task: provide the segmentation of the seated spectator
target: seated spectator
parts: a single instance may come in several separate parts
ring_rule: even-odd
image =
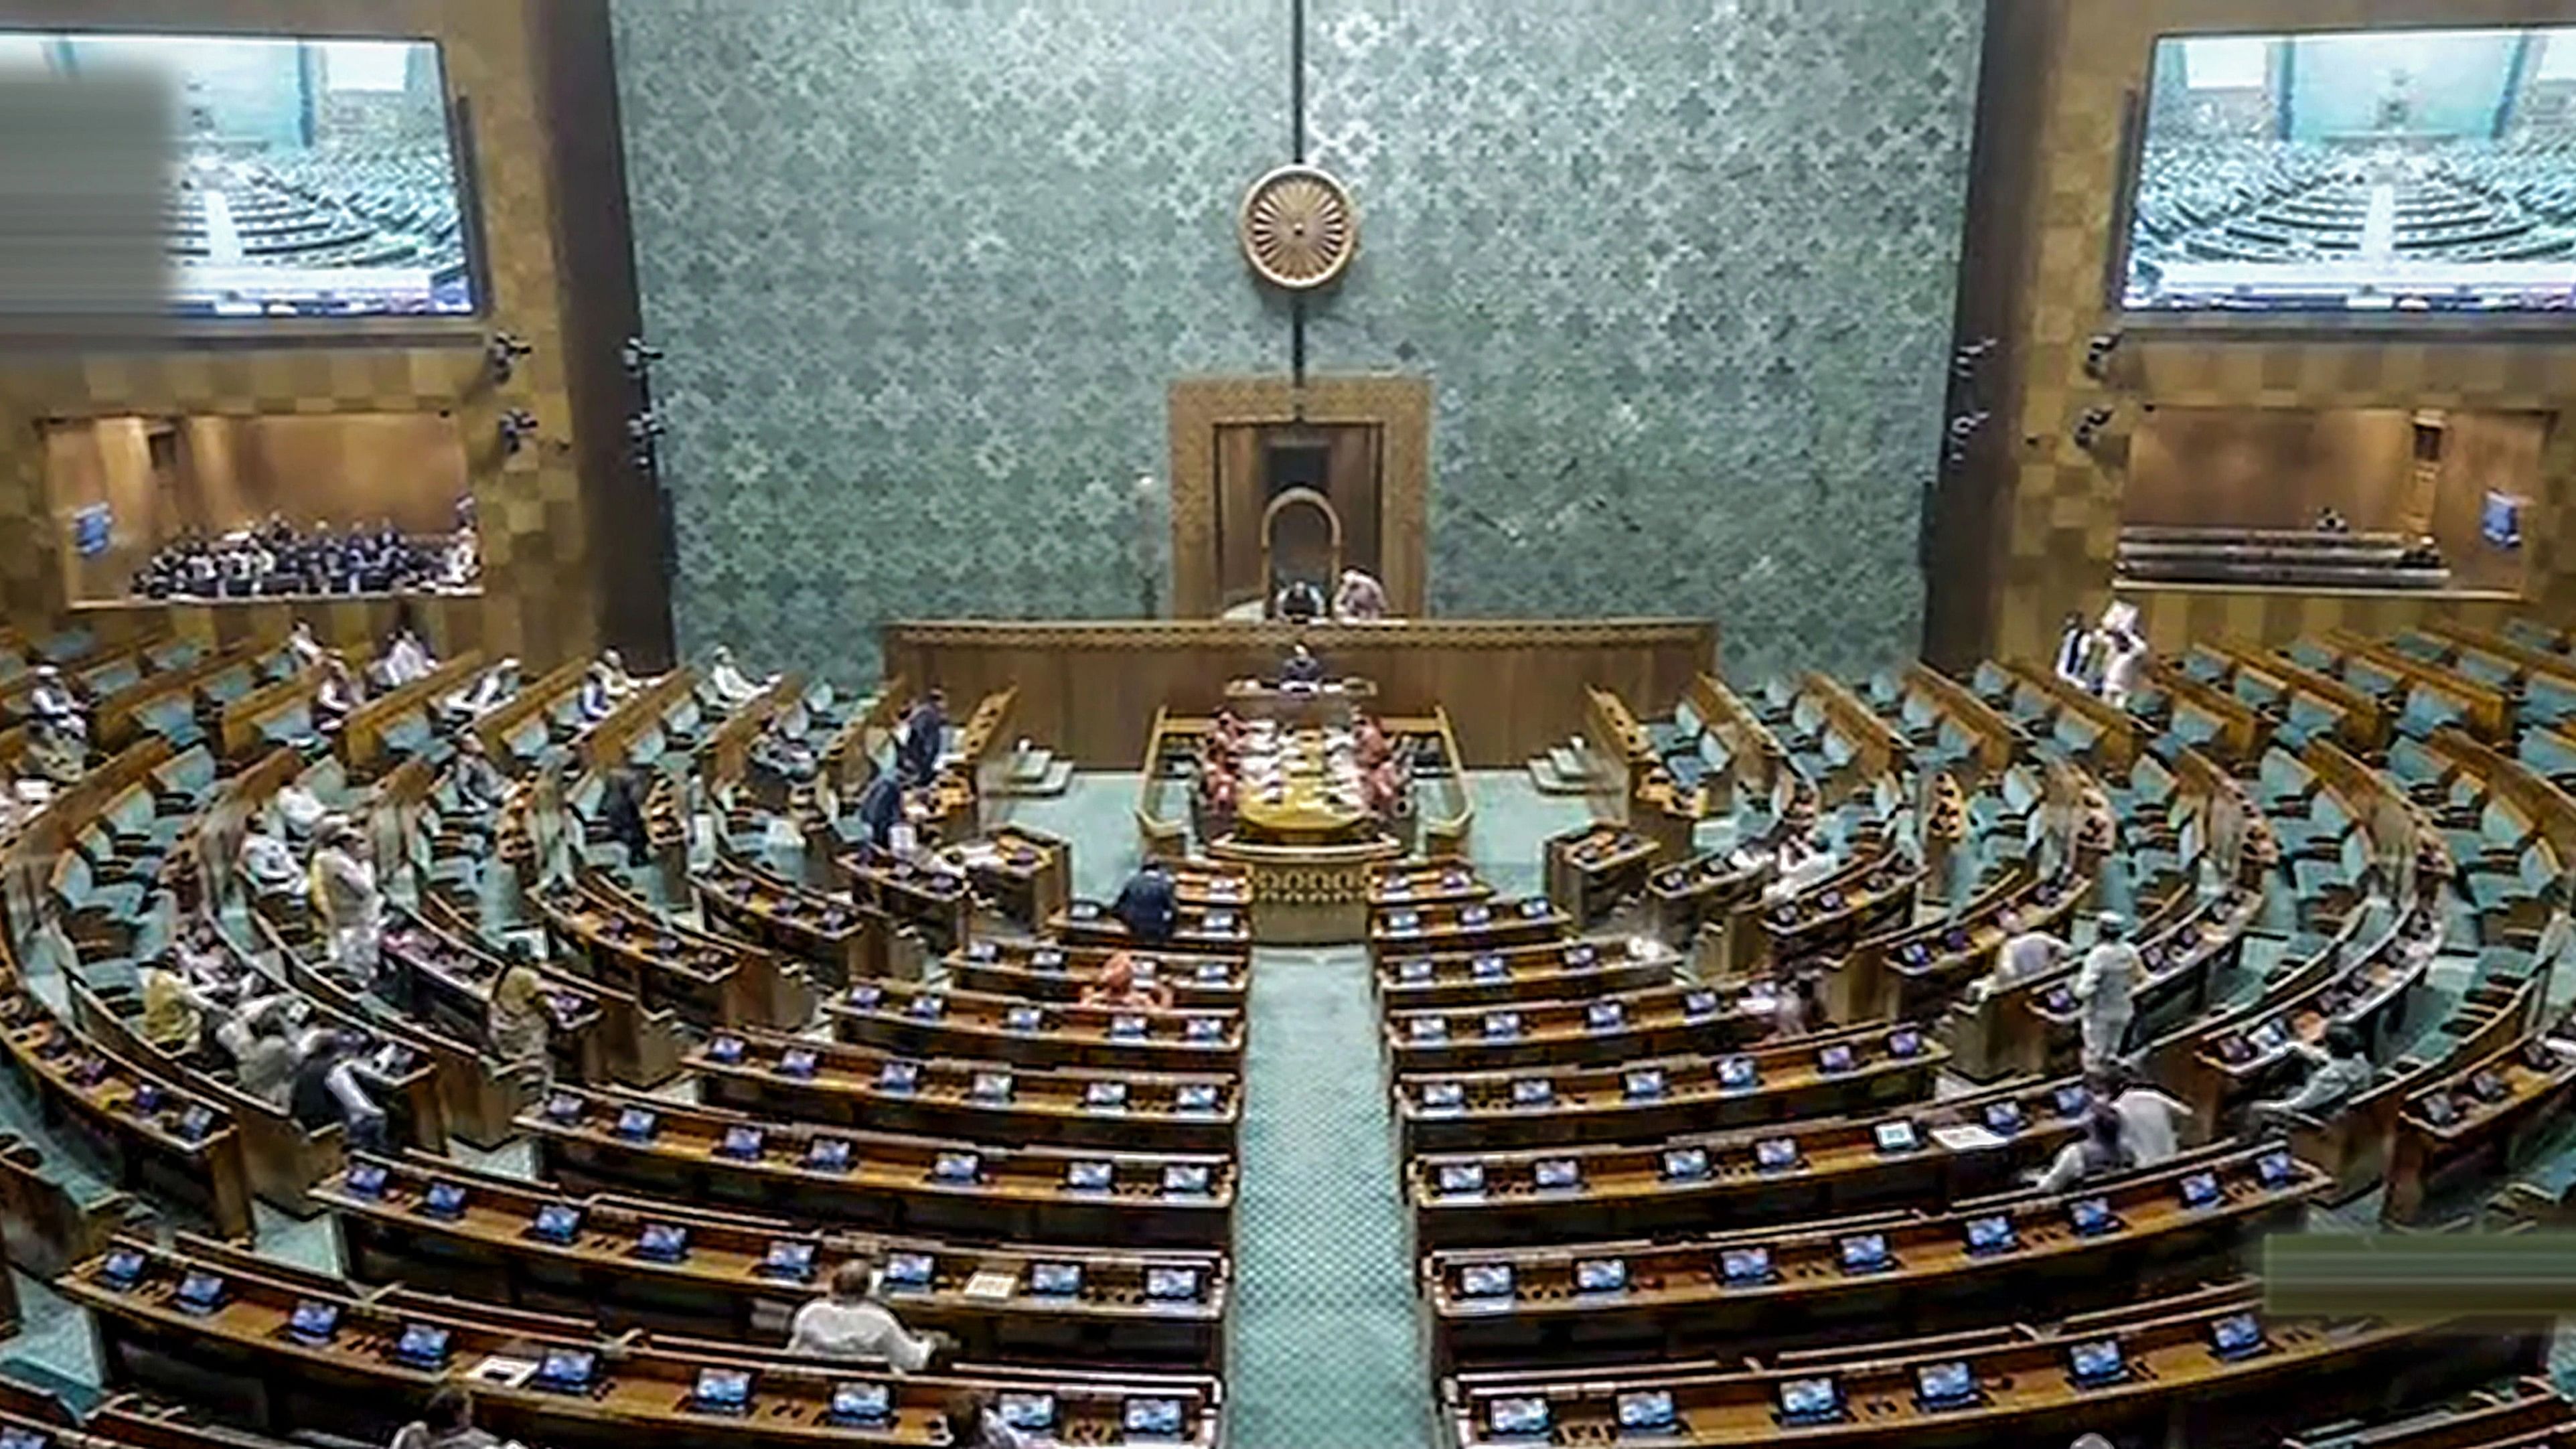
[[[1279,618],[1300,625],[1311,623],[1326,613],[1326,604],[1321,591],[1314,583],[1306,580],[1295,580],[1283,587],[1277,596],[1275,611]]]
[[[352,1149],[382,1153],[388,1147],[388,1115],[372,1094],[388,1086],[358,1064],[365,1044],[350,1034],[325,1030],[294,1073],[289,1100],[290,1117],[310,1132],[338,1122],[345,1128]]]
[[[1370,622],[1383,620],[1387,616],[1388,602],[1384,588],[1377,579],[1359,568],[1348,568],[1341,574],[1334,605],[1334,615],[1343,621]]]
[[[593,663],[586,672],[578,693],[576,704],[577,720],[584,726],[595,726],[608,718],[615,710],[620,697],[610,667],[603,661]]]
[[[365,691],[343,655],[335,653],[327,656],[322,668],[323,676],[314,696],[312,710],[315,727],[322,735],[335,736],[339,734],[349,718],[365,700]]]
[[[488,1034],[493,1053],[505,1063],[547,1065],[552,1022],[541,979],[525,942],[513,942],[509,962],[493,987],[488,1023]]]
[[[2370,1083],[2373,1073],[2361,1035],[2350,1025],[2338,1022],[2325,1029],[2323,1050],[2304,1041],[2294,1041],[2291,1048],[2307,1067],[2303,1083],[2288,1096],[2259,1102],[2250,1109],[2249,1120],[2257,1131],[2282,1131],[2298,1117],[2326,1117]]]
[[[1099,976],[1081,988],[1078,1001],[1083,1005],[1116,1009],[1147,1011],[1167,1011],[1173,1008],[1174,998],[1170,988],[1162,983],[1139,976],[1133,959],[1126,951],[1117,951],[1108,957]]]
[[[615,700],[621,702],[633,694],[641,687],[636,678],[629,673],[618,650],[612,648],[603,651],[598,660]]]
[[[1280,671],[1280,679],[1283,684],[1302,685],[1321,685],[1327,676],[1322,663],[1303,642],[1293,646]]]
[[[464,720],[478,719],[509,699],[519,688],[518,660],[511,656],[441,701],[441,709]]]
[[[878,1297],[878,1276],[872,1261],[855,1257],[836,1268],[826,1295],[800,1306],[791,1321],[786,1349],[788,1353],[835,1360],[884,1361],[897,1373],[920,1373],[938,1356],[955,1348],[954,1339],[936,1331],[914,1336]]]
[[[710,693],[717,703],[730,710],[748,704],[776,682],[779,676],[774,674],[764,681],[755,684],[739,668],[730,649],[718,644],[711,652],[706,680]]]
[[[136,974],[141,998],[140,1034],[147,1043],[175,1057],[193,1058],[202,1046],[206,1012],[216,1003],[169,961],[145,963]]]
[[[941,1423],[949,1449],[1027,1449],[1028,1441],[1018,1430],[1007,1424],[990,1404],[982,1390],[959,1389],[948,1395],[941,1412]]]
[[[87,771],[87,745],[85,737],[40,721],[30,725],[27,762],[33,776],[53,787],[66,787],[77,783]]]
[[[35,723],[77,743],[85,751],[91,736],[87,707],[57,666],[47,664],[38,666],[33,672],[33,683],[26,700],[27,715]]]
[[[426,677],[435,670],[438,662],[407,621],[397,624],[381,655],[381,670],[385,684],[390,688],[400,688]]]

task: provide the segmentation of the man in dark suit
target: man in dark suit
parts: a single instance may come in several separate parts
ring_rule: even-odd
[[[1281,681],[1286,684],[1319,685],[1325,681],[1325,670],[1321,661],[1313,655],[1304,643],[1294,645],[1289,656],[1283,663],[1280,674]]]
[[[1139,941],[1158,944],[1169,939],[1176,923],[1178,909],[1176,881],[1163,861],[1150,859],[1124,884],[1109,913],[1121,921]]]
[[[904,738],[898,753],[898,767],[908,783],[925,784],[935,771],[944,743],[947,721],[944,709],[944,692],[934,687],[918,700],[907,716],[904,725]]]
[[[867,843],[880,850],[891,849],[891,831],[904,819],[901,778],[896,771],[885,771],[876,775],[864,790],[857,803],[857,814],[864,828]]]

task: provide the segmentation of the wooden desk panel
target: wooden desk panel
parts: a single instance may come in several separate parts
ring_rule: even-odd
[[[1189,621],[1010,622],[1006,621],[897,622],[885,626],[883,648],[886,672],[966,699],[1017,685],[1016,728],[1085,768],[1132,768],[1141,757],[1156,709],[1210,714],[1236,679],[1271,676],[1293,642],[1307,642],[1334,673],[1371,679],[1385,714],[1426,714],[1446,704],[1470,768],[1516,767],[1532,754],[1584,731],[1587,684],[1650,704],[1676,698],[1715,663],[1716,630],[1706,621],[1640,619],[1583,621],[1431,620],[1293,628],[1284,624]]]

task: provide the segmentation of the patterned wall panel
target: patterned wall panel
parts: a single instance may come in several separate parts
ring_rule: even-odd
[[[1320,369],[1420,368],[1437,381],[1430,572],[1435,613],[1669,613],[1716,618],[1729,673],[1756,674],[1792,663],[1861,668],[1916,649],[1922,601],[1917,552],[1921,492],[1938,458],[1983,0],[1724,0],[1680,6],[1624,0],[1314,0],[1310,60],[1314,159],[1350,179],[1363,216],[1364,250],[1341,291],[1318,308],[1312,356]]]
[[[596,610],[585,517],[568,443],[570,416],[561,363],[562,303],[552,238],[553,206],[538,108],[539,79],[522,0],[383,0],[356,16],[338,0],[0,0],[0,23],[182,31],[426,35],[441,40],[451,89],[470,103],[493,293],[490,324],[354,325],[320,344],[256,347],[146,340],[109,351],[19,350],[0,358],[0,537],[0,599],[12,621],[57,621],[67,612],[56,531],[46,509],[39,420],[135,412],[287,413],[446,410],[456,414],[467,437],[487,568],[484,598],[436,605],[426,615],[451,643],[544,664],[593,647]],[[237,634],[245,617],[271,618],[277,609],[107,609],[90,618],[97,625],[164,622],[206,638]],[[511,330],[537,348],[506,391],[495,391],[481,367],[481,340],[487,326]],[[545,426],[550,442],[505,460],[494,441],[500,411],[526,406]],[[315,621],[354,638],[382,617],[373,608],[318,609]]]
[[[1142,608],[1139,538],[1165,527],[1159,511],[1133,501],[1133,480],[1166,468],[1165,387],[1176,376],[1286,368],[1283,315],[1255,291],[1231,245],[1232,206],[1244,185],[1288,146],[1287,0],[635,0],[617,0],[617,42],[646,329],[670,356],[655,374],[657,400],[675,428],[664,452],[680,560],[673,601],[684,652],[726,639],[753,658],[849,679],[876,672],[876,624],[891,617],[1127,615]]]
[[[1918,491],[1936,456],[1971,116],[1981,0],[1717,0],[1681,7],[1641,0],[1312,0],[1307,60],[1314,157],[1355,182],[1366,241],[1356,272],[1313,310],[1309,365],[1318,372],[1427,374],[1436,385],[1431,607],[1444,614],[1704,613],[1720,621],[1729,661],[1861,663],[1912,650],[1919,628]],[[873,668],[872,625],[890,616],[1103,616],[1137,612],[1131,535],[1163,525],[1125,497],[1137,473],[1164,471],[1163,386],[1177,376],[1288,370],[1288,308],[1248,282],[1230,237],[1241,189],[1290,151],[1287,0],[760,0],[617,0],[620,73],[648,329],[672,354],[655,379],[674,427],[666,457],[679,543],[676,607],[684,648],[718,640],[847,675]]]
[[[2291,333],[2132,329],[2106,382],[2090,381],[2081,370],[2088,337],[2115,324],[2105,287],[2127,97],[2145,86],[2155,36],[2194,31],[2576,22],[2576,0],[2143,0],[2120,6],[2053,0],[2067,11],[2046,77],[2049,92],[2030,216],[2037,266],[2026,282],[2015,337],[2027,381],[2010,407],[2020,444],[1987,652],[2044,659],[2066,610],[2097,611],[2112,592],[2127,427],[2145,405],[2329,408],[2417,407],[2558,412],[2576,401],[2576,346],[2562,330],[2479,331],[2472,322],[2397,334],[2312,327]],[[2122,590],[2141,604],[2152,642],[2166,648],[2220,631],[2276,642],[2338,626],[2382,634],[2435,615],[2488,624],[2507,612],[2576,617],[2576,431],[2555,426],[2543,454],[2541,496],[2524,522],[2532,583],[2529,602],[2318,592]],[[2121,412],[2097,458],[2075,447],[2071,432],[2087,409],[2106,402]]]

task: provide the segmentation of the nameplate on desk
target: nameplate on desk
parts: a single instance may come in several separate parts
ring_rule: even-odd
[[[1933,1140],[1945,1149],[1957,1152],[1983,1151],[2007,1146],[2009,1140],[1984,1127],[1971,1124],[1959,1124],[1933,1128],[1930,1133]]]

